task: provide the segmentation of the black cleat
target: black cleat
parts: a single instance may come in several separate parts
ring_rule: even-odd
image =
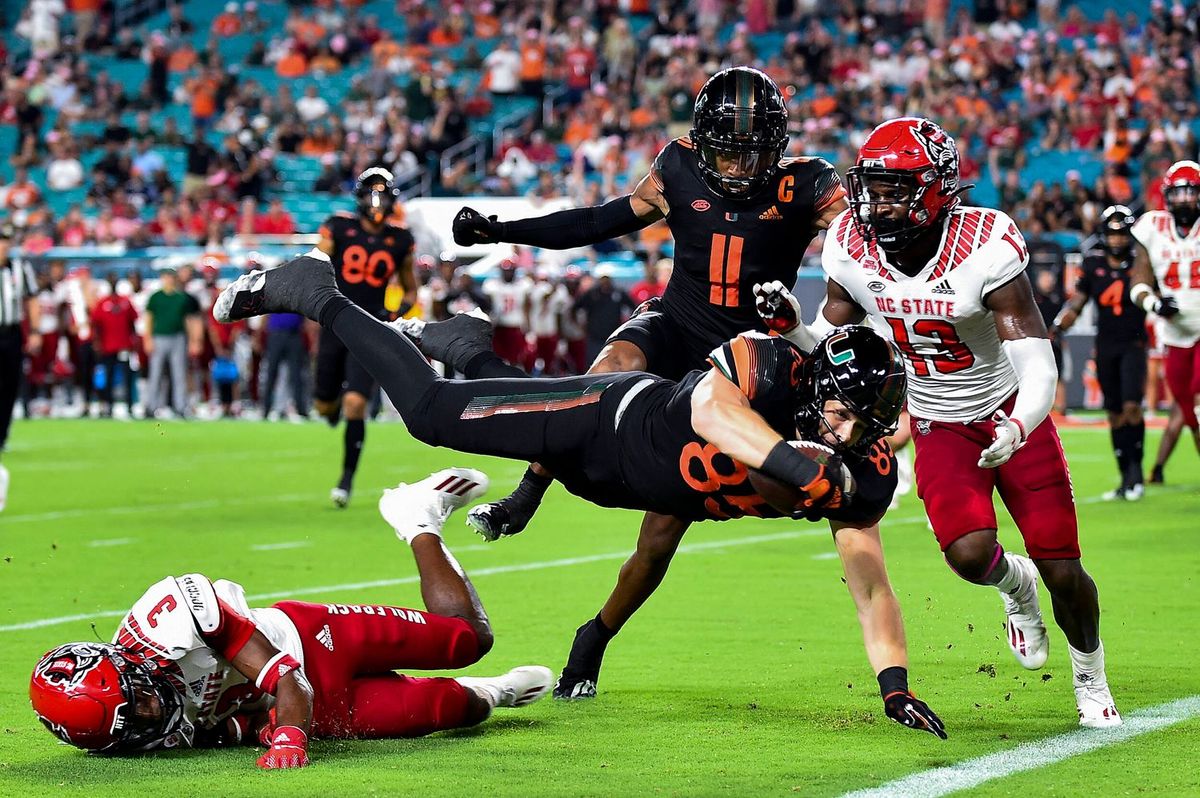
[[[591,619],[577,630],[567,662],[555,686],[553,693],[554,698],[562,700],[573,700],[595,698],[599,673],[607,644],[611,637],[599,629],[595,619]]]
[[[539,502],[529,503],[528,499],[519,489],[511,495],[497,502],[478,505],[468,513],[466,522],[487,541],[494,542],[501,537],[519,534],[526,528],[539,506]]]
[[[473,315],[473,313],[460,313],[444,321],[423,323],[417,335],[411,335],[422,354],[431,359],[439,361],[460,372],[473,357],[481,352],[491,351],[493,346],[493,325],[485,316]]]
[[[330,260],[322,254],[321,258],[309,255],[300,256],[277,268],[269,271],[256,270],[241,276],[223,290],[214,303],[213,314],[217,321],[227,323],[269,313],[282,312],[299,313],[312,320],[319,320],[320,311],[329,299],[339,293]]]

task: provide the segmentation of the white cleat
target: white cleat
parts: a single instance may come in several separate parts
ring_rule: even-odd
[[[330,499],[337,508],[344,509],[349,504],[350,498],[350,492],[340,487],[334,487],[330,493]]]
[[[554,682],[553,673],[547,667],[532,665],[518,667],[501,676],[493,677],[459,677],[455,679],[465,687],[483,691],[491,697],[496,707],[522,707],[541,699],[549,692]]]
[[[1121,725],[1122,720],[1106,682],[1075,687],[1075,693],[1079,717],[1079,723],[1081,727],[1102,729],[1115,727]]]
[[[421,533],[439,534],[451,513],[485,494],[490,486],[486,475],[476,469],[462,468],[449,468],[436,472],[420,482],[412,484],[401,483],[395,488],[385,490],[379,501],[379,509],[382,516],[396,531],[397,536],[408,542]]]
[[[1121,501],[1127,499],[1126,491],[1124,488],[1119,486],[1102,494],[1101,499],[1106,502],[1113,501]]]
[[[1144,496],[1144,486],[1142,483],[1138,483],[1124,490],[1124,499],[1127,501],[1140,501]]]
[[[1001,594],[1006,612],[1006,632],[1009,646],[1018,662],[1026,669],[1035,670],[1042,668],[1048,659],[1049,645],[1047,630],[1040,611],[1037,589],[1037,568],[1029,558],[1014,554],[1009,566],[1021,569],[1021,587],[1013,594]]]

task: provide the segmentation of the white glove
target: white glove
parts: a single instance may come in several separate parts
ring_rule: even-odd
[[[767,283],[754,285],[753,290],[757,310],[765,325],[770,329],[781,334],[785,334],[792,331],[800,324],[801,308],[799,301],[779,280]]]
[[[996,468],[1007,462],[1025,443],[1023,432],[1020,425],[1001,411],[996,411],[991,420],[995,425],[992,444],[981,452],[978,466],[982,468]]]

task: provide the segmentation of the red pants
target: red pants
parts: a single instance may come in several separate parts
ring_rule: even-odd
[[[587,343],[586,339],[580,339],[576,340],[568,340],[567,345],[568,361],[576,374],[585,374],[590,364],[587,358]]]
[[[1196,412],[1197,398],[1200,393],[1200,341],[1189,347],[1178,347],[1167,345],[1166,351],[1165,378],[1173,398],[1183,414],[1185,425],[1192,430],[1198,429],[1198,421]]]
[[[526,371],[532,374],[536,367],[536,362],[540,359],[543,364],[543,372],[549,374],[554,370],[559,338],[556,334],[549,336],[536,336],[534,346],[528,349],[524,365]]]
[[[493,349],[502,359],[511,365],[519,366],[525,361],[526,347],[526,341],[524,331],[518,327],[498,326],[494,328]]]
[[[412,737],[461,726],[466,714],[468,695],[466,689],[450,678],[415,678],[393,672],[400,667],[425,670],[459,668],[475,663],[479,657],[476,633],[465,620],[391,606],[326,604],[286,601],[274,605],[294,622],[303,644],[305,673],[314,688],[313,736],[341,738],[373,738]]]
[[[1030,435],[1025,445],[1005,464],[995,469],[980,468],[977,464],[981,451],[992,443],[994,424],[989,421],[965,423],[931,421],[912,417],[910,423],[916,453],[915,472],[918,496],[922,499],[942,552],[964,535],[978,530],[998,528],[992,497],[996,489],[1022,535],[1029,555],[1034,559],[1074,559],[1080,557],[1077,522],[1067,462],[1053,422],[1048,417]],[[1013,402],[1011,398],[1001,407],[1009,413]]]

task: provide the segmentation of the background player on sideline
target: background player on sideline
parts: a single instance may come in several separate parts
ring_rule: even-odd
[[[1146,312],[1130,299],[1130,269],[1134,261],[1134,241],[1131,231],[1135,221],[1130,209],[1120,204],[1105,208],[1100,221],[1101,248],[1084,258],[1074,295],[1055,322],[1053,332],[1066,332],[1073,326],[1087,302],[1095,298],[1097,309],[1095,356],[1097,374],[1109,423],[1113,450],[1117,460],[1120,482],[1115,489],[1105,494],[1106,499],[1140,500],[1144,494],[1143,455],[1145,427],[1142,411],[1147,367]]]
[[[270,769],[307,766],[307,739],[412,737],[482,723],[496,707],[524,706],[549,692],[553,673],[541,666],[521,666],[498,678],[414,678],[392,672],[399,667],[424,670],[462,668],[479,660],[491,649],[493,638],[488,618],[471,582],[441,540],[441,530],[450,513],[487,491],[487,477],[474,469],[444,469],[419,482],[385,491],[379,509],[400,539],[409,543],[419,571],[425,611],[369,604],[316,604],[287,600],[263,609],[250,609],[241,585],[196,574],[165,578],[149,588],[122,621],[111,645],[83,642],[64,644],[45,654],[34,670],[29,688],[34,710],[48,729],[63,741],[89,751],[118,754],[162,748],[263,744],[268,750],[258,758],[259,767]]]
[[[322,226],[317,247],[332,259],[340,291],[376,318],[387,319],[385,299],[389,283],[397,278],[405,292],[405,302],[411,305],[416,293],[416,280],[412,268],[413,236],[405,229],[388,223],[399,193],[389,170],[373,166],[359,176],[354,190],[358,215],[338,213],[328,218]],[[376,389],[370,375],[347,351],[342,342],[326,331],[322,331],[318,344],[313,405],[335,427],[341,415],[345,417],[344,448],[341,476],[331,492],[331,499],[337,507],[345,507],[350,499],[354,479],[365,440],[365,421],[369,399]]]
[[[1058,380],[1050,344],[1027,277],[1028,251],[1014,222],[998,210],[960,206],[959,156],[953,138],[931,120],[906,116],[883,123],[868,136],[848,177],[850,210],[836,218],[825,241],[822,262],[828,276],[826,301],[814,327],[861,322],[867,315],[905,353],[910,379],[909,408],[916,451],[916,484],[947,564],[966,581],[996,587],[1004,601],[1009,647],[1023,667],[1039,670],[1047,661],[1049,641],[1038,602],[1037,577],[1040,572],[1052,597],[1055,619],[1067,637],[1080,725],[1099,728],[1119,725],[1121,721],[1107,684],[1096,585],[1082,566],[1073,496],[1065,455],[1049,413]],[[769,323],[804,349],[813,345],[813,331],[799,323],[799,304],[781,284],[756,291]],[[1005,551],[998,541],[993,495],[997,490],[1023,537],[1029,558]]]

